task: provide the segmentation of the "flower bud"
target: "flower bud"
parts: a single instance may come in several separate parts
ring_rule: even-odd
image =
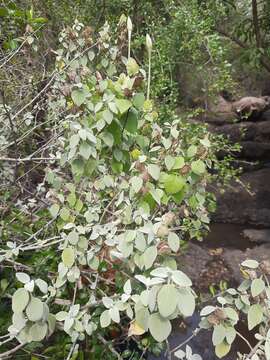
[[[152,51],[152,40],[150,36],[149,35],[148,33],[146,36],[146,46],[149,53]]]
[[[133,32],[132,31],[133,25],[131,20],[129,16],[127,19],[127,28],[129,33]]]

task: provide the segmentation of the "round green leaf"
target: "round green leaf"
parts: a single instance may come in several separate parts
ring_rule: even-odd
[[[218,358],[221,358],[228,354],[231,348],[231,345],[228,344],[224,342],[220,343],[222,344],[218,344],[215,348],[215,352]]]
[[[194,173],[198,175],[203,175],[201,174],[205,173],[206,169],[205,163],[201,160],[198,160],[191,163],[191,168],[193,172]]]
[[[185,184],[185,180],[182,176],[178,175],[170,174],[166,174],[163,179],[164,187],[167,194],[175,194],[181,191]]]

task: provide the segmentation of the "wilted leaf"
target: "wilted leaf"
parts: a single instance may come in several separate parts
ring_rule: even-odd
[[[140,326],[134,319],[130,324],[129,330],[128,332],[128,336],[133,336],[133,335],[137,336],[141,335],[145,333],[145,330],[142,328]]]

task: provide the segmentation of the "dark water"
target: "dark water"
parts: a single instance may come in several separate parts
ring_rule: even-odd
[[[232,248],[236,249],[243,250],[254,247],[256,244],[249,241],[243,236],[243,230],[244,230],[250,227],[245,225],[232,224],[214,223],[216,224],[211,224],[210,231],[207,236],[202,243],[202,246],[205,246],[209,248],[215,248],[219,247],[226,248]]]

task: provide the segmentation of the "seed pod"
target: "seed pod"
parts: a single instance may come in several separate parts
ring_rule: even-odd
[[[156,235],[161,238],[162,238],[168,235],[169,234],[169,230],[167,226],[163,224],[161,224],[157,231]]]
[[[164,225],[167,225],[168,226],[172,224],[175,219],[175,214],[173,212],[169,212],[165,214],[164,214],[162,218]]]

